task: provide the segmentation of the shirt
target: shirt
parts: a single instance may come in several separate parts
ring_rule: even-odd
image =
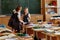
[[[26,22],[30,22],[30,18],[31,18],[29,13],[23,16],[23,21]]]
[[[14,13],[18,13],[18,18],[20,22],[24,22],[21,20],[21,12],[19,11],[20,12],[16,12],[15,8],[13,11]]]

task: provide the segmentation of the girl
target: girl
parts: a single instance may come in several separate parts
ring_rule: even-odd
[[[29,24],[30,22],[31,17],[29,12],[27,7],[26,9],[25,7],[23,15],[23,22],[24,20],[25,24]]]
[[[22,8],[23,7],[19,6],[15,9],[14,9],[11,17],[9,21],[8,26],[12,27],[13,31],[18,32],[19,33],[22,27],[22,24],[23,22],[21,18],[21,12]]]

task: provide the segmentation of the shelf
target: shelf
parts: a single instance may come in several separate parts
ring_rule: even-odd
[[[45,0],[45,11],[46,17],[46,21],[50,21],[51,16],[55,16],[58,15],[57,10],[59,7],[57,5],[57,0]]]
[[[47,8],[57,8],[57,6],[46,6],[48,7],[44,7]]]
[[[57,8],[57,0],[45,0],[45,8]]]

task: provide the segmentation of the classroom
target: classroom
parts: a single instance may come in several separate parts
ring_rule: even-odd
[[[0,40],[60,40],[60,0],[0,0]]]

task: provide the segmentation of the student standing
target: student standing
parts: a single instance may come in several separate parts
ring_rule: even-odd
[[[12,15],[9,21],[8,26],[12,27],[12,28],[14,31],[19,33],[22,28],[22,24],[23,22],[21,17],[21,13],[22,7],[21,6],[17,6],[17,8],[13,10]]]

